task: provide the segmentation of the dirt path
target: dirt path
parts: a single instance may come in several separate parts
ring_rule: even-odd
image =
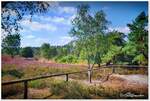
[[[143,75],[137,74],[139,75],[123,75],[122,78],[123,78],[130,82],[135,82],[139,84],[147,85],[148,83],[148,76],[144,75]]]

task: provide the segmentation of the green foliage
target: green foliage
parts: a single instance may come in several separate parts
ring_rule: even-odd
[[[50,87],[51,86],[50,90],[53,94],[58,95],[65,92],[66,88],[67,84],[66,86],[67,83],[65,81],[59,80],[55,80],[51,83]]]
[[[77,82],[73,81],[68,82],[64,81],[60,81],[56,80],[51,84],[51,90],[50,90],[53,94],[58,95],[64,94],[63,95],[65,96],[62,98],[69,99],[82,99],[85,98],[83,99],[90,98],[90,94],[88,93],[88,89],[81,84]]]
[[[71,99],[84,99],[82,98],[86,99],[91,98],[90,93],[88,91],[87,87],[83,86],[84,85],[79,83],[79,82],[71,81],[73,82],[68,82],[67,87],[67,91],[64,97],[64,98]]]
[[[31,47],[26,47],[22,49],[20,55],[21,53],[21,56],[26,58],[33,57],[33,51]]]
[[[15,69],[10,69],[12,70],[2,70],[2,76],[9,75],[19,78],[23,77],[24,75],[24,73],[20,71]]]
[[[122,48],[122,52],[127,55],[135,56],[137,52],[135,45],[137,45],[131,42],[127,42],[125,46],[125,47]]]
[[[47,82],[46,84],[45,80],[33,80],[35,81],[31,81],[29,84],[29,87],[34,88],[42,89],[43,88],[47,87]]]
[[[121,47],[116,46],[112,45],[114,46],[111,46],[108,52],[107,51],[107,55],[106,53],[102,58],[103,63],[106,63],[110,61],[115,62],[116,62],[114,59],[115,56],[119,54]]]
[[[41,56],[47,59],[50,59],[50,54],[51,56],[50,51],[50,44],[46,43],[42,44],[42,45],[40,49]]]
[[[89,68],[93,68],[89,65],[91,64],[95,64],[96,59],[99,59],[98,61],[100,62],[100,56],[102,56],[97,53],[103,54],[103,50],[100,49],[104,46],[103,39],[104,33],[107,28],[108,21],[106,20],[106,16],[104,12],[102,11],[98,11],[94,16],[94,17],[90,15],[89,10],[90,7],[87,5],[82,5],[78,6],[77,16],[73,19],[72,24],[73,24],[73,28],[71,30],[70,35],[73,37],[77,38],[76,43],[76,47],[79,47],[76,49],[80,49],[79,52],[83,52],[82,53],[87,61],[88,61]],[[95,56],[98,55],[99,55],[99,56]],[[99,57],[99,58],[95,58],[98,57]]]
[[[58,57],[57,60],[57,61],[61,63],[77,63],[78,62],[78,58],[72,55],[67,55],[69,56],[64,56],[59,59]]]
[[[9,74],[16,77],[21,78],[24,74],[23,73],[18,71],[19,70],[12,70],[8,71],[8,73]]]
[[[140,61],[144,61],[142,62],[147,61],[144,63],[148,63],[148,28],[147,30],[148,22],[148,16],[145,16],[147,15],[143,12],[141,12],[135,19],[132,23],[127,25],[130,29],[130,33],[128,34],[129,42],[125,47],[130,47],[128,46],[132,47],[130,46],[134,47],[132,48],[137,51],[134,53],[134,57],[133,62],[138,61],[139,64],[144,64]],[[127,50],[125,51],[129,51],[126,53],[130,54],[130,48],[126,48]],[[135,45],[133,46],[131,45]],[[144,55],[141,55],[142,54]]]
[[[114,31],[107,33],[107,38],[106,36],[107,43],[109,46],[113,45],[120,46],[124,46],[125,42],[124,37],[125,39],[125,34],[114,30]]]
[[[134,58],[132,61],[133,62],[138,62],[136,63],[144,65],[148,64],[146,59],[145,58],[143,54],[140,54],[135,57]]]
[[[21,41],[20,36],[19,34],[15,34],[13,35],[7,35],[2,41],[2,53],[5,54],[11,55],[13,57],[19,53],[20,43],[20,39]]]
[[[50,44],[47,43],[42,44],[42,46],[40,47],[40,55],[41,55],[41,57],[45,58],[45,59],[51,59],[54,58],[55,56],[59,56],[60,54],[63,54],[63,53],[59,52],[60,51],[60,49],[63,49],[56,46],[56,47],[55,46],[50,46]],[[58,50],[59,50],[59,51]]]
[[[32,18],[33,15],[39,13],[37,14],[41,13],[45,13],[48,9],[48,7],[51,5],[47,2],[41,2],[43,1],[35,2],[32,1],[28,2],[30,1],[25,1],[21,2],[17,1],[13,2],[15,1],[11,2],[11,1],[8,2],[7,0],[6,2],[2,2],[2,16],[1,14],[2,21],[1,23],[2,27],[0,27],[4,30],[5,34],[4,32],[3,35],[7,34],[11,34],[18,33],[22,28],[20,24],[20,20],[22,20],[25,14],[26,15],[31,15],[31,18]],[[33,19],[29,19],[31,20]]]
[[[33,56],[37,61],[40,57],[40,47],[32,47],[33,52]]]

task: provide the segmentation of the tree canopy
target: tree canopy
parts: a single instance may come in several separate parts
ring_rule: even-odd
[[[2,20],[1,24],[2,28],[1,26],[3,32],[3,36],[8,34],[12,34],[19,33],[19,32],[21,28],[20,23],[19,25],[19,21],[25,16],[23,15],[29,15],[27,16],[31,15],[31,19],[33,15],[39,13],[44,13],[49,9],[47,8],[51,5],[47,2],[43,2],[39,1],[33,2],[35,1],[30,2],[32,1],[3,1],[2,4],[2,14],[1,16]]]
[[[70,35],[76,38],[77,38],[77,47],[82,47],[80,51],[82,51],[84,56],[88,63],[89,67],[89,69],[93,68],[93,66],[96,62],[96,58],[100,60],[97,56],[103,53],[103,50],[100,49],[104,46],[103,43],[104,32],[107,28],[107,26],[108,22],[105,17],[105,13],[102,10],[97,12],[96,13],[94,17],[91,16],[89,12],[89,6],[87,5],[80,5],[79,7],[78,5],[78,10],[77,15],[73,20],[72,22],[73,26],[72,31],[71,29]]]
[[[11,55],[13,58],[15,54],[16,56],[19,52],[20,44],[20,39],[21,41],[20,36],[19,34],[14,34],[12,35],[7,35],[2,41],[2,53]]]
[[[21,54],[22,57],[29,58],[33,57],[33,51],[31,47],[26,47],[22,49],[20,54]]]

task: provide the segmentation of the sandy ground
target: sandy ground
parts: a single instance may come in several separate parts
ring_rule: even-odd
[[[126,75],[112,74],[107,81],[102,83],[103,86],[105,87],[109,87],[115,89],[124,91],[137,92],[147,94],[148,92],[148,76],[146,75],[142,75],[138,74],[134,75]]]

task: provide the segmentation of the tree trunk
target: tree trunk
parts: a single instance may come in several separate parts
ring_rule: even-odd
[[[92,82],[92,73],[91,69],[89,70],[88,71],[88,79],[91,84]]]
[[[99,62],[98,67],[100,67],[100,63]]]
[[[115,67],[113,65],[112,69],[112,73],[115,73]]]

